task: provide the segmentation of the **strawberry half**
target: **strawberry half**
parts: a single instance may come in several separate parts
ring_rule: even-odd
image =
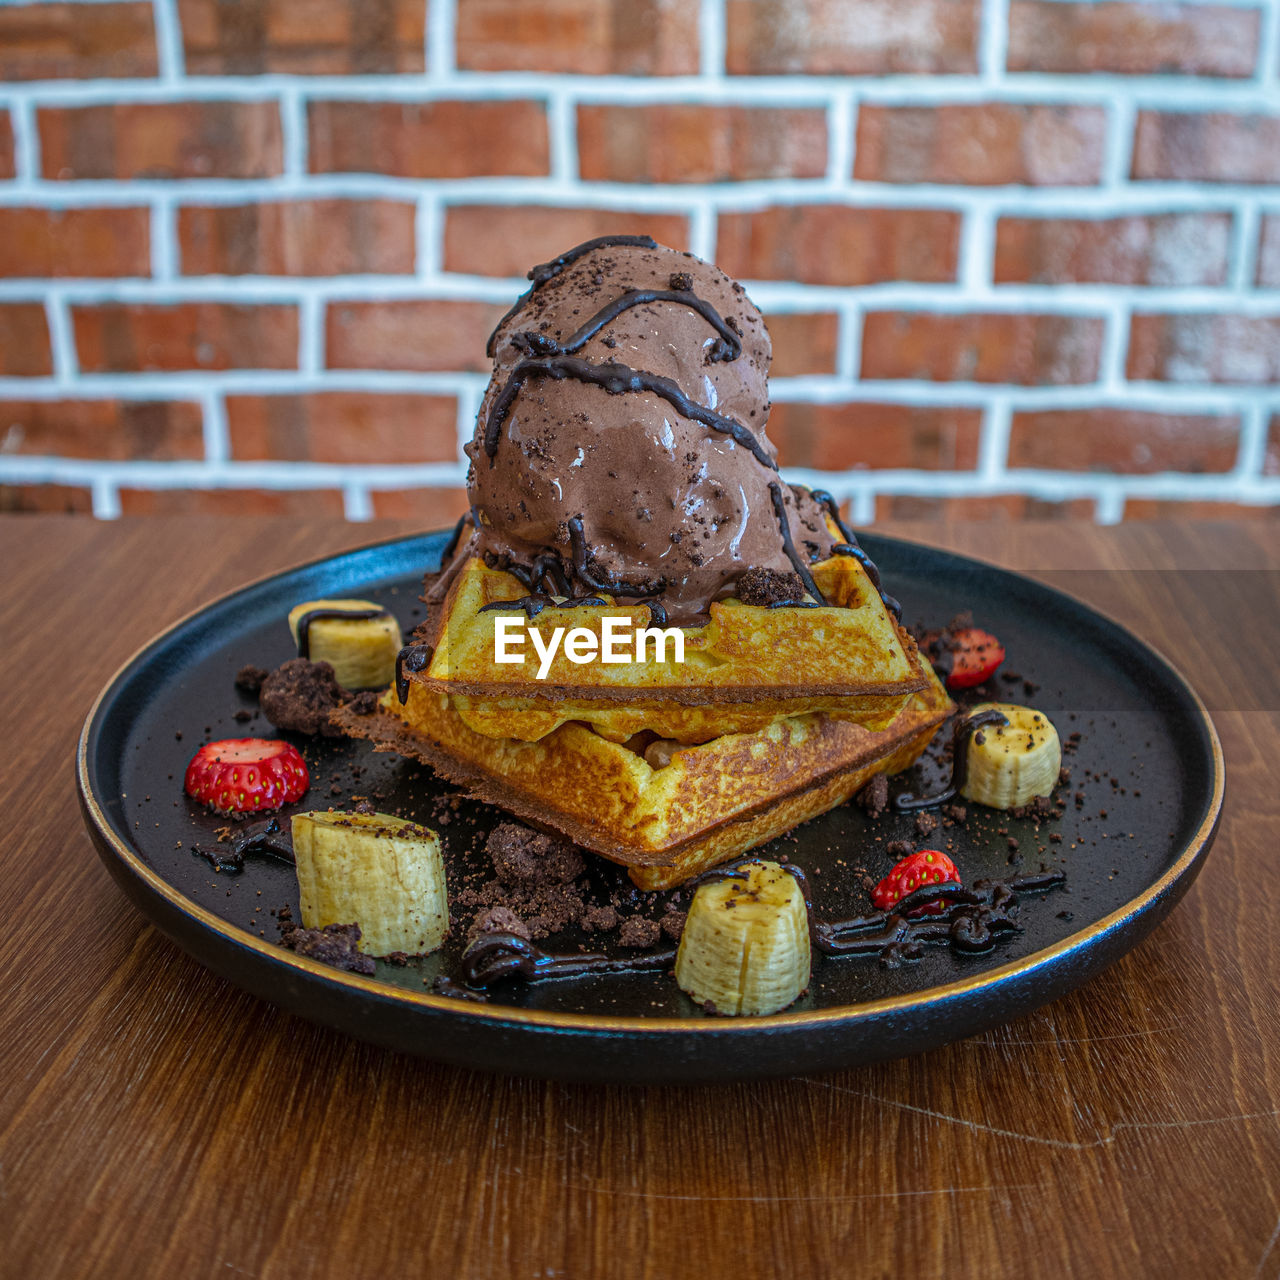
[[[953,690],[973,687],[982,684],[995,672],[1005,658],[1005,650],[997,638],[989,633],[976,628],[968,628],[953,633],[951,638],[954,646],[952,650],[953,664],[945,683],[948,688]]]
[[[934,850],[922,850],[900,859],[871,893],[873,904],[880,910],[889,910],[910,893],[927,885],[946,883],[962,884],[954,862],[944,853]],[[912,911],[911,915],[942,914],[947,910],[946,899]]]
[[[309,774],[303,757],[291,744],[277,740],[243,738],[209,743],[198,751],[187,768],[183,785],[188,795],[221,813],[243,813],[277,809],[302,797],[309,787]]]

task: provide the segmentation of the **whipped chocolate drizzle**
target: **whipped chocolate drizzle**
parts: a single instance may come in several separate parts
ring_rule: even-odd
[[[777,519],[785,552],[808,593],[820,604],[825,605],[827,602],[812,576],[807,565],[796,549],[791,532],[789,519],[780,483],[773,482],[768,486],[775,515]],[[779,602],[785,604],[801,602]]]
[[[306,611],[297,620],[298,639],[297,644],[298,657],[310,659],[310,630],[313,623],[320,620],[336,619],[351,620],[370,620],[389,616],[388,610],[379,607],[367,608],[322,607]]]
[[[952,774],[949,784],[943,791],[931,796],[917,797],[910,793],[904,793],[895,797],[894,805],[897,810],[906,812],[936,807],[950,800],[961,791],[967,778],[967,749],[970,737],[984,726],[1008,725],[1008,719],[1003,713],[993,709],[967,715],[956,723],[952,735]]]
[[[718,413],[689,398],[672,379],[632,368],[619,362],[592,363],[572,356],[551,356],[521,360],[515,365],[490,409],[484,436],[484,450],[491,464],[497,453],[503,423],[516,397],[529,378],[572,379],[602,388],[611,395],[649,392],[667,401],[684,417],[729,436],[768,469],[776,471],[777,465],[755,434],[741,422]]]

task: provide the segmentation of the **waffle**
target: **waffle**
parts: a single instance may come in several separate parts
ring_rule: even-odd
[[[913,694],[926,687],[926,675],[914,642],[897,624],[856,558],[839,554],[813,566],[812,573],[830,606],[811,608],[767,608],[729,599],[711,604],[709,624],[684,629],[684,663],[658,662],[651,646],[642,662],[576,664],[559,649],[541,680],[532,644],[525,644],[526,662],[505,664],[495,661],[496,618],[512,616],[550,636],[555,627],[585,628],[600,636],[602,616],[629,618],[632,630],[653,625],[646,605],[616,605],[607,593],[596,596],[608,607],[544,607],[535,619],[526,619],[514,602],[528,594],[514,576],[472,559],[456,577],[438,613],[442,620],[427,637],[435,649],[427,670],[409,675],[412,682],[455,698],[454,709],[472,729],[489,736],[537,741],[569,722],[586,722],[617,743],[644,729],[683,743],[703,742],[727,734],[758,731],[780,718],[814,712],[838,715],[877,731],[888,726]],[[506,601],[514,603],[510,610],[488,608]]]
[[[930,670],[923,688],[912,695],[887,728],[878,730],[818,713],[786,717],[752,733],[732,733],[677,751],[665,767],[653,769],[643,756],[579,723],[565,723],[538,741],[488,737],[472,730],[452,706],[450,697],[419,683],[411,686],[405,706],[389,691],[373,715],[361,715],[344,706],[332,716],[347,734],[372,740],[378,748],[417,758],[477,797],[627,867],[634,883],[647,890],[671,887],[707,868],[752,848],[848,800],[877,772],[896,773],[912,765],[954,707]]]

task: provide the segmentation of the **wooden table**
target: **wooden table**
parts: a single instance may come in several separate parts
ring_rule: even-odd
[[[605,1088],[486,1077],[374,1049],[278,1012],[208,974],[151,929],[114,888],[82,829],[73,794],[73,748],[82,719],[101,684],[137,646],[188,609],[265,572],[409,527],[163,519],[106,525],[70,518],[8,517],[1,520],[4,721],[0,976],[0,1276],[403,1276],[480,1277],[946,1275],[1234,1277],[1280,1276],[1280,786],[1274,577],[1244,571],[1280,568],[1275,524],[1098,528],[1077,525],[902,527],[893,530],[1031,571],[1081,567],[1226,569],[1215,594],[1170,601],[1167,576],[1092,577],[1103,605],[1171,655],[1213,707],[1229,766],[1227,816],[1202,876],[1167,922],[1130,956],[1076,995],[984,1035],[920,1057],[834,1075],[719,1088]]]

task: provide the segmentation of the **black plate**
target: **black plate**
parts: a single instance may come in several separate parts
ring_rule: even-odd
[[[192,804],[181,791],[185,765],[202,740],[274,732],[264,721],[236,721],[256,705],[233,687],[233,674],[244,663],[271,666],[292,656],[284,615],[295,602],[320,597],[373,596],[397,614],[406,633],[415,623],[421,572],[437,561],[446,536],[439,533],[384,543],[287,571],[236,592],[177,623],[130,660],[105,688],[86,721],[78,752],[78,792],[91,835],[112,876],[155,925],[208,968],[283,1008],[377,1043],[459,1064],[552,1077],[644,1081],[728,1080],[821,1070],[912,1053],[971,1034],[1064,994],[1127,952],[1163,918],[1193,880],[1215,833],[1223,795],[1223,764],[1216,733],[1198,696],[1165,660],[1118,625],[1047,585],[968,559],[880,536],[864,540],[911,621],[940,625],[965,608],[1006,644],[1009,668],[1040,687],[993,681],[994,696],[1032,703],[1051,715],[1064,740],[1078,732],[1064,816],[1036,834],[1030,822],[973,807],[968,825],[940,830],[927,843],[948,840],[965,881],[1063,867],[1067,888],[1022,900],[1021,930],[978,957],[936,946],[920,961],[889,969],[873,959],[815,957],[812,988],[790,1011],[764,1019],[707,1017],[662,972],[499,986],[485,1005],[430,994],[426,986],[437,973],[456,973],[457,945],[404,968],[380,963],[374,979],[346,974],[281,949],[272,908],[298,904],[293,868],[267,858],[249,858],[243,875],[216,874],[190,845],[213,842],[219,820]],[[352,794],[376,795],[378,807],[437,824],[441,812],[449,881],[458,883],[464,858],[500,813],[464,799],[453,812],[440,799],[456,794],[423,766],[352,743],[296,739],[311,765],[313,788],[300,807],[350,804]],[[810,873],[819,915],[850,915],[869,910],[865,874],[878,880],[893,862],[884,845],[913,835],[910,816],[886,815],[873,825],[859,809],[847,805],[805,825],[762,851],[786,854]],[[603,893],[626,881],[603,861],[595,872]]]

